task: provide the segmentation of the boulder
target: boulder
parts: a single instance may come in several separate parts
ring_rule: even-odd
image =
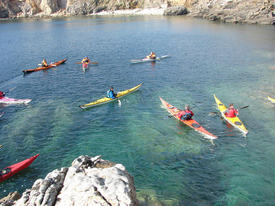
[[[122,205],[125,206],[137,206],[138,204],[136,197],[136,191],[134,185],[134,181],[123,165],[114,163],[104,160],[99,156],[93,157],[85,156],[81,156],[74,160],[71,167],[52,171],[43,179],[36,180],[31,189],[26,190],[18,201],[15,202],[14,206],[71,206],[75,205],[98,206]]]
[[[169,16],[173,16],[184,15],[188,14],[188,12],[187,8],[186,8],[183,6],[177,6],[175,7],[170,7],[168,8],[164,11],[164,15]]]

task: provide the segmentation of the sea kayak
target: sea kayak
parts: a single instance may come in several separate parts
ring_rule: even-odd
[[[57,62],[50,64],[46,67],[38,67],[34,69],[29,69],[21,71],[25,74],[37,71],[51,69],[49,68],[55,67],[66,62],[67,59],[62,59],[64,60],[61,60]]]
[[[217,139],[218,137],[209,132],[204,128],[196,121],[194,119],[188,120],[183,120],[178,117],[177,114],[183,110],[180,110],[174,106],[170,104],[164,100],[160,97],[162,104],[167,110],[171,115],[177,119],[201,134],[207,139]]]
[[[1,113],[0,114],[0,119],[4,114],[4,112],[3,112]]]
[[[2,182],[17,173],[31,165],[34,160],[40,155],[38,154],[34,156],[21,162],[15,164],[7,167],[1,170],[0,171],[0,182]]]
[[[6,97],[4,97],[0,99],[0,105],[1,103],[4,104],[27,104],[33,100],[31,99],[17,99]]]
[[[132,61],[130,62],[134,64],[138,63],[153,62],[158,61],[162,59],[170,57],[169,55],[163,55],[165,56],[158,57],[154,59],[147,58],[141,59],[130,60]]]
[[[142,83],[130,89],[123,91],[117,93],[117,98],[113,99],[111,98],[105,97],[89,103],[87,104],[81,105],[80,108],[84,109],[86,108],[98,106],[104,104],[115,101],[118,99],[119,99],[136,91],[142,86]]]
[[[230,117],[226,117],[224,113],[227,109],[227,107],[217,98],[215,94],[214,93],[214,98],[216,102],[218,108],[223,118],[234,127],[238,129],[246,135],[248,132],[248,130],[247,130],[242,122],[237,116],[232,118]]]
[[[270,102],[275,103],[275,99],[270,97],[269,95],[268,97],[267,97]]]

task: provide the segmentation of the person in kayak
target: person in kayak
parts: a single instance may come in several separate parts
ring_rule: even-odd
[[[87,64],[91,61],[90,60],[88,57],[84,57],[81,62],[81,63],[86,64]]]
[[[81,62],[82,64],[82,68],[85,69],[87,68],[89,63],[90,63],[90,59],[88,57],[84,57]]]
[[[156,54],[153,52],[151,52],[150,55],[147,56],[147,59],[156,59]]]
[[[2,99],[5,95],[5,93],[1,91],[0,92],[0,99]]]
[[[110,98],[115,99],[117,95],[118,94],[114,93],[113,87],[109,87],[111,88],[107,91],[107,97]]]
[[[232,118],[237,116],[238,114],[238,110],[233,107],[235,106],[231,103],[228,108],[224,113],[226,117]]]
[[[44,58],[41,64],[42,64],[42,67],[48,67],[48,64],[45,58]]]
[[[185,120],[191,120],[194,115],[194,114],[190,109],[189,105],[186,105],[185,108],[185,110],[180,111],[177,115],[180,119]]]

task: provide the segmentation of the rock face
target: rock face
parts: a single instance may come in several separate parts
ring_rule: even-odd
[[[102,11],[110,11],[130,9],[141,9],[156,8],[167,9],[164,13],[164,15],[183,15],[187,14],[191,16],[205,18],[213,21],[217,21],[235,23],[248,23],[271,24],[275,24],[275,0],[140,0],[142,1],[134,0],[0,0],[0,18],[27,17],[58,16],[85,15],[95,14]]]
[[[199,1],[186,0],[185,3],[188,7],[187,7],[190,11],[190,15],[196,17],[200,17],[215,21],[219,21],[231,23],[249,23],[270,24],[275,24],[275,18],[274,14],[275,10],[275,0],[252,0],[254,1],[248,0],[197,0]]]
[[[53,171],[46,176],[45,179],[40,179],[36,180],[32,188],[25,191],[20,199],[12,204],[18,206],[71,206],[75,205],[88,206],[108,206],[113,205],[130,206],[134,206],[138,205],[133,179],[121,164],[117,164],[101,159],[100,156],[95,157],[81,156],[74,160],[71,167]]]

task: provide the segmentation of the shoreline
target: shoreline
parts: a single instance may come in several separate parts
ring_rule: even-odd
[[[24,16],[23,14],[19,14],[16,16],[5,18],[0,18],[0,22],[2,21],[17,20],[38,19],[36,20],[45,19],[56,18],[77,17],[106,16],[112,17],[113,16],[185,16],[194,18],[199,19],[204,19],[209,21],[222,23],[245,24],[272,25],[275,25],[275,16],[270,19],[266,18],[261,20],[257,19],[251,20],[253,19],[245,18],[241,19],[234,14],[227,14],[225,10],[221,13],[216,14],[215,12],[211,11],[203,11],[191,10],[187,9],[183,6],[171,7],[167,7],[169,8],[163,6],[158,8],[138,8],[132,9],[110,10],[103,10],[99,12],[95,12],[90,14],[71,14],[66,12],[66,10],[60,10],[54,13],[48,14],[42,12],[29,16]]]

